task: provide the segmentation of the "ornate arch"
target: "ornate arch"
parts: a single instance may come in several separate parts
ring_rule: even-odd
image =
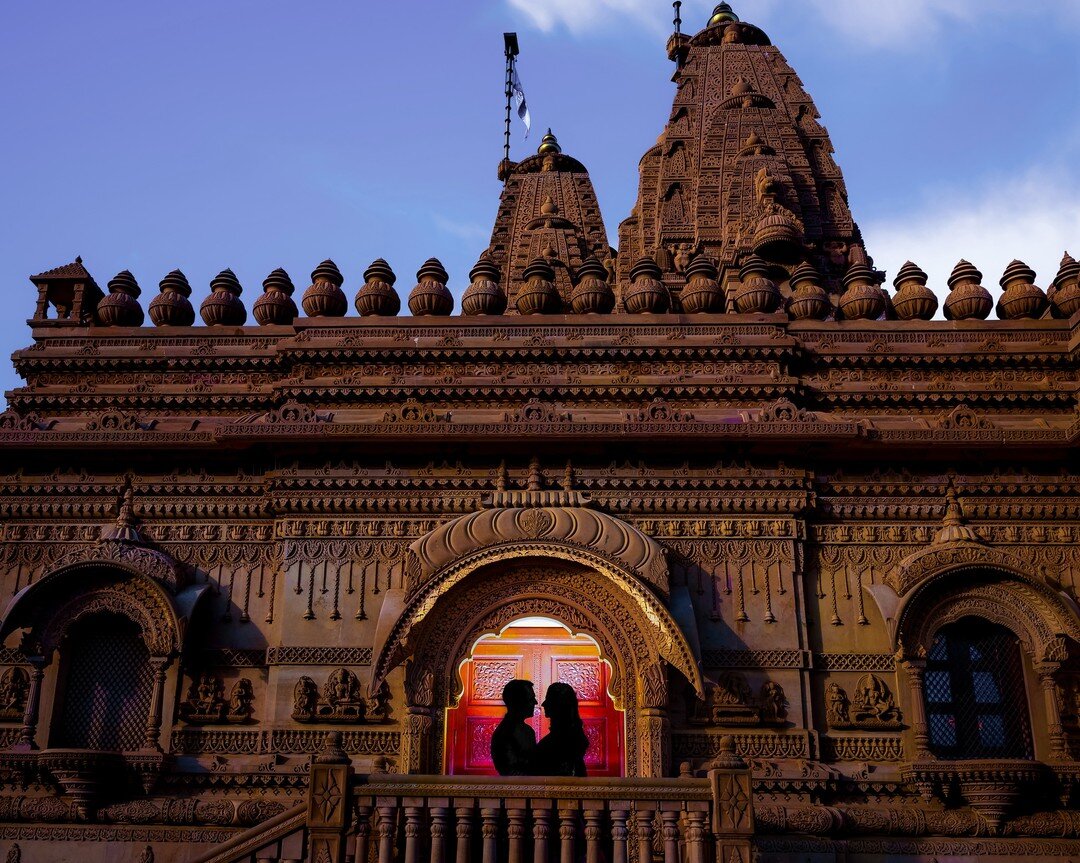
[[[110,611],[124,615],[139,625],[151,654],[163,657],[176,655],[182,650],[188,619],[206,587],[184,586],[184,573],[178,563],[161,552],[120,542],[105,541],[91,550],[61,559],[50,571],[18,593],[10,602],[0,622],[0,641],[19,628],[25,630],[24,649],[36,655],[49,655],[56,650],[64,635],[76,621],[99,611]]]
[[[408,712],[402,750],[402,769],[413,772],[437,769],[442,756],[435,744],[444,738],[444,709],[453,705],[461,690],[460,665],[480,636],[498,632],[514,619],[540,614],[559,620],[575,632],[593,636],[613,671],[610,690],[626,718],[627,768],[628,775],[662,775],[665,769],[665,735],[656,735],[654,725],[666,727],[667,684],[664,662],[674,664],[699,692],[704,691],[700,671],[683,637],[658,599],[642,605],[651,592],[638,583],[636,593],[627,592],[623,583],[628,576],[600,570],[597,560],[579,560],[549,548],[544,553],[530,545],[471,554],[415,591],[377,662],[373,685],[377,687],[392,668],[406,661],[406,698]]]

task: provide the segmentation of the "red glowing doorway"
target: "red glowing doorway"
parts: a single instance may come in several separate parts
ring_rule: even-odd
[[[445,769],[449,775],[496,775],[490,754],[491,736],[505,712],[501,698],[502,687],[513,678],[533,681],[538,700],[542,702],[548,685],[556,681],[570,684],[578,694],[581,715],[590,744],[585,759],[588,776],[622,777],[624,766],[624,714],[616,709],[608,692],[611,668],[602,660],[596,642],[584,635],[573,636],[562,624],[548,618],[528,618],[514,622],[497,636],[487,636],[479,640],[460,670],[464,688],[458,707],[447,711]],[[530,723],[540,738],[548,732],[548,722],[539,706]]]

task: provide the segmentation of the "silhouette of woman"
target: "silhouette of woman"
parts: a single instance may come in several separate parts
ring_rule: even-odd
[[[589,745],[579,713],[578,699],[573,687],[557,681],[549,686],[542,706],[550,722],[550,733],[540,740],[534,752],[532,774],[540,776],[565,776],[586,777],[584,757]]]

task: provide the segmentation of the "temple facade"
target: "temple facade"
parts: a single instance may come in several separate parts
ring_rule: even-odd
[[[183,272],[168,273],[144,313],[137,279],[125,270],[101,288],[82,260],[38,274],[28,345],[12,358],[23,379],[0,418],[0,851],[9,862],[612,863],[861,863],[1080,859],[1080,265],[1067,255],[1045,290],[1027,265],[1014,261],[992,297],[975,265],[961,260],[939,299],[916,264],[905,265],[887,290],[849,210],[843,178],[814,104],[769,36],[721,3],[701,31],[669,40],[677,93],[660,139],[642,158],[638,200],[611,247],[587,170],[548,133],[535,156],[499,166],[504,189],[492,235],[457,309],[441,262],[429,259],[405,291],[383,259],[357,277],[324,260],[299,298],[289,273],[273,271],[252,303],[230,269],[213,280],[197,313]],[[509,679],[573,685],[589,741],[586,778],[494,777],[489,744]]]

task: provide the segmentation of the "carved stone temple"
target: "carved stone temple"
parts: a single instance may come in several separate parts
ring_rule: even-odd
[[[641,161],[638,203],[610,238],[586,168],[549,133],[534,156],[499,167],[504,188],[491,238],[456,309],[441,262],[429,259],[412,282],[378,259],[361,275],[322,261],[307,284],[278,269],[255,291],[226,269],[206,288],[173,270],[148,297],[129,271],[100,284],[81,259],[31,277],[38,294],[26,346],[12,357],[23,380],[0,415],[0,851],[7,861],[410,863],[862,863],[1080,860],[1080,264],[1067,255],[1056,275],[1013,262],[992,297],[977,266],[960,260],[939,301],[916,264],[906,264],[886,288],[848,207],[845,183],[815,104],[768,35],[721,4],[699,33],[670,38],[676,94],[665,127]],[[588,739],[588,778],[494,777],[489,747],[506,681],[573,685]]]

